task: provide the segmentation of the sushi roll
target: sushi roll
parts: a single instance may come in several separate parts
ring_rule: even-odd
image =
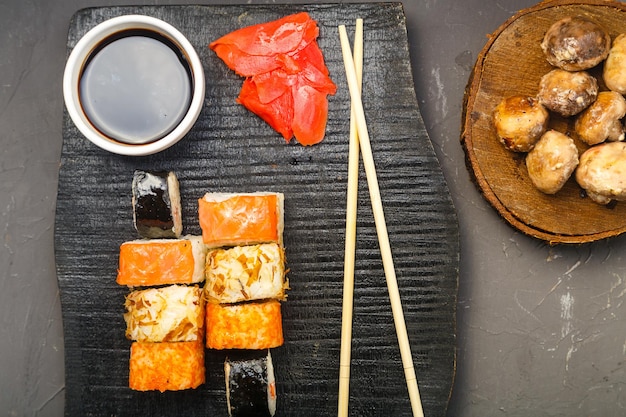
[[[263,302],[253,302],[234,304],[222,304],[206,303],[206,347],[214,349],[265,349],[277,347],[283,344],[283,338],[281,308],[280,302],[275,300]]]
[[[180,239],[167,239],[135,240],[126,242],[121,245],[120,250],[117,283],[131,287],[142,286],[152,286],[174,284],[186,284],[202,282],[204,278],[204,268],[207,249],[200,236],[187,236]]]
[[[147,238],[177,238],[181,236],[182,228],[182,214],[178,179],[174,172],[158,171],[153,172],[136,170],[133,177],[132,188],[133,223],[140,237]]]
[[[205,291],[207,298],[210,302],[227,303],[266,299],[274,299],[285,300],[285,290],[289,287],[285,278],[284,253],[283,249],[276,243],[264,244],[215,249],[209,250],[206,257],[206,278]]]
[[[123,315],[127,326],[126,337],[131,340],[143,342],[173,342],[202,340],[204,325],[204,299],[201,288],[197,286],[172,285],[170,286],[133,291],[126,296],[125,305],[127,312]]]
[[[270,351],[231,351],[225,361],[224,365],[226,388],[226,395],[229,417],[241,417],[248,416],[269,417],[274,416],[276,409],[276,386],[272,360]]]
[[[215,193],[207,193],[198,202],[198,215],[204,243],[211,247],[251,245],[261,243],[277,243],[282,246],[282,239],[284,223],[283,215],[284,197],[282,193],[268,193],[260,192],[245,194]]]
[[[200,340],[191,342],[165,342],[161,343],[139,342],[132,342],[130,353],[129,374],[129,386],[132,390],[143,391],[157,390],[163,392],[190,389],[196,388],[205,382],[204,346]]]

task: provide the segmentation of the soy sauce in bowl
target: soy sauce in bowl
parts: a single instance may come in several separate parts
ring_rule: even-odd
[[[127,30],[110,37],[93,51],[81,73],[79,91],[82,108],[90,123],[104,135],[124,143],[136,145],[149,143],[164,137],[174,129],[185,116],[190,106],[193,89],[191,71],[186,59],[180,51],[171,41],[155,32],[147,30]]]
[[[74,125],[83,137],[100,148],[119,155],[136,156],[152,155],[167,149],[182,140],[192,129],[201,113],[205,100],[205,81],[203,64],[193,45],[178,29],[166,22],[155,17],[131,14],[119,16],[106,20],[93,27],[78,40],[68,57],[63,76],[63,96],[67,111]]]

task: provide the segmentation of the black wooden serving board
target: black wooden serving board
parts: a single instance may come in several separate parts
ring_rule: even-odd
[[[206,191],[250,192],[277,191],[285,193],[285,241],[291,289],[283,308],[285,345],[272,350],[277,380],[278,416],[334,416],[337,410],[350,100],[343,67],[337,25],[345,24],[352,35],[356,17],[365,19],[365,46],[363,98],[412,352],[426,416],[444,416],[455,373],[455,312],[459,256],[457,220],[445,181],[419,112],[412,79],[404,13],[400,3],[369,4],[234,6],[159,6],[91,8],[78,11],[69,24],[68,54],[79,38],[98,23],[115,16],[134,13],[155,16],[176,26],[195,46],[205,67],[207,96],[197,124],[181,142],[167,150],[149,157],[123,157],[105,152],[84,139],[65,112],[55,231],[56,259],[64,322],[66,370],[66,416],[227,416],[223,370],[224,352],[206,350],[207,381],[201,388],[180,392],[133,392],[128,387],[129,341],[124,338],[124,297],[129,290],[115,283],[119,244],[137,237],[132,225],[131,182],[134,169],[174,170],[181,186],[185,233],[198,234],[197,201]],[[209,50],[207,43],[235,29],[305,10],[320,24],[319,43],[339,92],[330,98],[326,139],[312,148],[287,143],[264,122],[235,103],[242,81]],[[411,416],[411,412],[365,178],[361,167],[358,218],[350,408],[353,416]]]

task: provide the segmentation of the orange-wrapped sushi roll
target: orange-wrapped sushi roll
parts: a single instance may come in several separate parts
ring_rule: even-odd
[[[139,342],[133,342],[131,346],[130,358],[129,387],[134,390],[141,391],[157,390],[162,392],[196,388],[205,382],[204,346],[201,340],[192,342],[165,342],[161,343]]]
[[[208,303],[206,307],[206,348],[219,349],[265,349],[277,347],[283,344],[283,338],[281,308],[280,302],[275,300],[263,302],[254,302],[235,304],[218,304]]]
[[[201,236],[187,236],[181,239],[161,239],[135,240],[123,243],[120,248],[119,263],[117,279],[117,283],[131,287],[197,283],[204,280],[204,267],[207,248],[202,242]]]
[[[199,286],[172,285],[170,286],[133,291],[126,296],[125,305],[127,312],[123,315],[127,324],[126,337],[131,340],[145,342],[173,342],[202,340],[204,335],[204,302],[203,291]]]
[[[229,303],[266,299],[274,299],[285,300],[285,290],[289,287],[285,277],[284,249],[275,243],[257,245],[239,246],[231,248],[222,248],[209,250],[206,257],[206,278],[205,291],[207,298],[210,302]]]
[[[198,213],[204,243],[211,247],[248,245],[260,243],[277,243],[282,245],[284,196],[280,193],[251,193],[247,194],[207,193],[199,201]]]

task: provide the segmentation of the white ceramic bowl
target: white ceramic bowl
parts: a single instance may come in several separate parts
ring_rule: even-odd
[[[65,69],[63,81],[63,90],[65,105],[72,120],[76,126],[85,137],[96,145],[106,150],[117,154],[138,156],[153,154],[168,148],[182,139],[195,123],[203,106],[205,93],[205,82],[202,64],[194,48],[184,35],[171,25],[161,20],[151,17],[140,15],[126,15],[110,19],[98,25],[85,34],[77,43],[70,54]],[[189,67],[191,75],[191,100],[187,111],[180,122],[166,135],[149,143],[135,144],[126,143],[118,138],[108,136],[95,127],[85,113],[84,108],[81,104],[80,83],[83,71],[89,59],[96,49],[112,36],[128,30],[145,30],[154,32],[164,37],[177,47],[185,58]]]

